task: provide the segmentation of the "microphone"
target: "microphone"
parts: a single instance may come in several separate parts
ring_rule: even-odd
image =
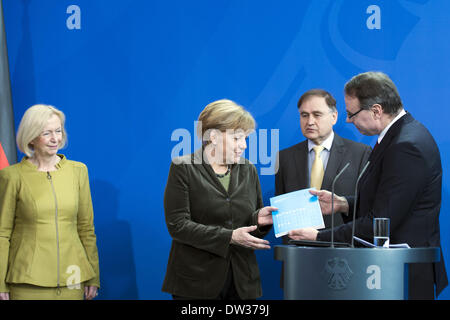
[[[368,161],[362,170],[357,179],[355,187],[354,200],[353,217],[352,234],[351,243],[351,247],[354,248],[355,227],[356,210],[357,204],[357,197],[358,187],[359,181],[366,170],[370,163],[370,161]]]
[[[338,179],[342,174],[348,167],[350,164],[350,162],[348,162],[336,176],[333,181],[332,184],[331,204],[332,208],[331,209],[331,247],[334,248],[334,192],[335,184]]]

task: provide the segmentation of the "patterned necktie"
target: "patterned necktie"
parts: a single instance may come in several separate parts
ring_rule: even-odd
[[[314,146],[313,149],[315,153],[315,157],[314,161],[312,165],[310,177],[311,177],[310,183],[310,187],[312,188],[314,187],[318,190],[322,189],[321,188],[322,183],[324,174],[324,168],[322,160],[320,155],[322,151],[325,148],[322,146]]]

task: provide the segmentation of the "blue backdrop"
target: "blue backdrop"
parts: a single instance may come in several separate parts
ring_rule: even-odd
[[[447,133],[450,114],[446,99],[450,85],[450,43],[446,36],[450,29],[450,0],[312,0],[308,1],[222,0],[169,1],[157,0],[3,0],[16,128],[26,108],[35,103],[52,104],[66,112],[69,144],[64,153],[71,159],[85,162],[89,167],[101,268],[102,289],[100,299],[170,299],[169,295],[161,292],[171,240],[164,223],[163,195],[173,148],[180,142],[170,139],[174,130],[182,127],[194,134],[194,121],[205,105],[216,99],[229,98],[245,106],[254,116],[260,129],[279,129],[279,146],[285,148],[302,140],[296,103],[302,92],[314,87],[325,88],[336,96],[340,117],[334,129],[342,136],[373,145],[376,137],[362,137],[352,125],[345,123],[345,106],[343,102],[343,86],[348,79],[359,72],[377,69],[388,73],[397,85],[406,109],[429,128],[440,146],[444,173],[441,218],[441,237],[447,265],[450,260],[449,207],[449,175],[450,139]],[[279,288],[280,263],[274,260],[271,250],[258,253],[265,299],[281,299],[283,293]],[[265,204],[274,193],[274,175],[262,175],[261,180]],[[450,299],[450,289],[445,289],[440,299]],[[271,233],[268,237],[272,244],[280,243]],[[268,166],[257,163],[259,168]]]

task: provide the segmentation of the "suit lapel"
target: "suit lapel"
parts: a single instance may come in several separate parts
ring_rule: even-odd
[[[300,183],[299,188],[302,189],[309,188],[310,183],[309,182],[308,158],[308,144],[307,140],[306,140],[299,144],[295,151],[294,155],[295,163],[295,174],[297,175],[297,179]]]
[[[325,171],[321,189],[325,189],[330,190],[331,188],[332,182],[341,167],[343,159],[343,155],[346,153],[346,148],[343,142],[342,138],[335,133],[326,169]]]
[[[194,164],[205,179],[206,180],[220,191],[226,195],[227,195],[227,192],[221,183],[216,176],[214,171],[204,158],[203,155],[203,148],[199,148],[196,152],[192,154],[192,158],[191,158]],[[230,187],[233,180],[234,179],[231,179],[230,183]]]
[[[229,185],[228,190],[228,194],[231,195],[235,192],[236,188],[237,190],[241,181],[244,181],[245,177],[245,175],[248,171],[243,169],[240,164],[233,164],[231,168],[230,184]],[[221,185],[223,188],[222,184]]]
[[[393,139],[397,136],[401,128],[404,124],[413,120],[414,120],[412,116],[408,113],[402,117],[395,122],[389,129],[379,145],[372,152],[369,157],[369,161],[372,163],[376,162],[381,155],[383,154],[386,149],[391,143]]]
[[[397,120],[389,129],[379,145],[372,151],[369,157],[370,164],[366,171],[361,178],[360,185],[363,185],[365,179],[375,165],[383,155],[388,146],[390,146],[393,140],[399,133],[404,124],[408,123],[414,120],[410,113],[407,112],[404,116]]]

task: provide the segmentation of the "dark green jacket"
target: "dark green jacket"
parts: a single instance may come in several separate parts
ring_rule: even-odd
[[[202,148],[193,154],[174,159],[171,165],[165,192],[164,202],[166,222],[169,232],[173,239],[165,279],[161,290],[175,295],[203,299],[214,298],[218,296],[224,285],[229,268],[232,268],[236,289],[241,299],[254,299],[262,295],[259,270],[254,250],[230,244],[233,230],[246,226],[257,225],[257,215],[263,204],[260,185],[256,168],[245,158],[242,164],[232,165],[230,182],[228,193],[217,178],[211,166],[202,161]],[[253,235],[262,238],[271,228],[267,226],[255,231]]]

